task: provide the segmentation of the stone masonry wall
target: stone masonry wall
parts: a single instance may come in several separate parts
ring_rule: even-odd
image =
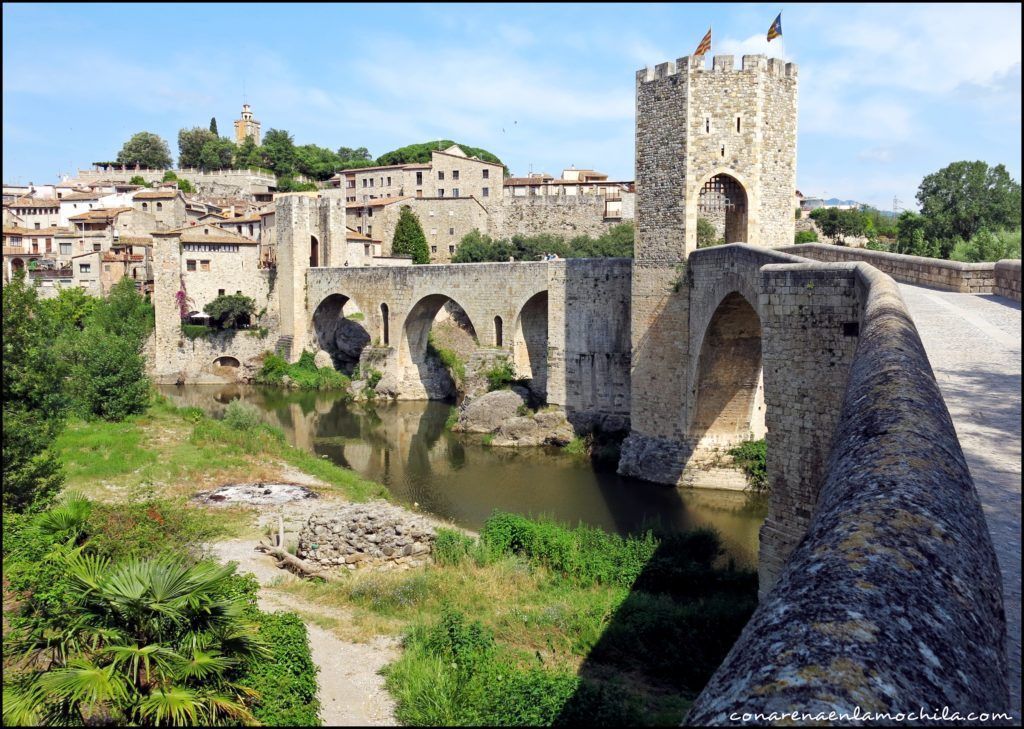
[[[853,266],[861,309],[861,330],[816,508],[808,530],[726,658],[688,712],[687,725],[727,725],[736,714],[784,712],[902,712],[921,711],[995,712],[1007,708],[1005,629],[999,569],[979,501],[950,418],[917,332],[892,279],[867,265]],[[765,274],[772,278],[791,275],[781,270]]]
[[[992,292],[1018,302],[1022,301],[1022,277],[1020,260],[1001,260],[995,264],[995,284]]]
[[[597,195],[565,196],[503,197],[498,205],[491,205],[492,218],[488,232],[494,238],[510,238],[515,235],[536,235],[544,233],[563,236],[568,239],[580,235],[598,237],[623,220],[605,218],[605,197]]]
[[[368,568],[387,569],[408,569],[421,566],[429,561],[436,530],[425,519],[400,507],[381,501],[347,504],[331,512],[314,514],[299,532],[297,557],[325,567],[340,567],[352,570]]]
[[[995,263],[968,263],[840,246],[820,244],[802,244],[785,247],[785,251],[810,259],[829,262],[866,262],[900,282],[964,293],[991,293],[996,282]]]

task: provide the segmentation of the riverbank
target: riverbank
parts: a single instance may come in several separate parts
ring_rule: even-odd
[[[119,508],[150,498],[203,517],[209,528],[190,536],[197,546],[258,576],[260,605],[293,609],[305,620],[321,672],[319,679],[324,721],[370,723],[453,723],[467,712],[484,723],[532,721],[547,723],[583,712],[615,721],[676,725],[753,610],[756,577],[721,565],[719,541],[705,531],[692,540],[614,537],[594,529],[573,530],[517,517],[485,527],[480,543],[453,530],[445,532],[448,549],[435,565],[402,572],[352,571],[323,584],[294,578],[254,549],[281,512],[289,540],[311,512],[387,494],[383,487],[287,443],[281,434],[260,423],[233,428],[231,418],[216,422],[194,408],[176,408],[158,399],[145,414],[114,423],[72,421],[58,440],[57,449],[68,473],[67,487],[108,505],[113,520]],[[263,508],[198,504],[189,498],[227,483],[255,481],[301,483],[320,494],[320,498]],[[453,673],[445,656],[452,651],[429,636],[473,637],[481,651],[456,658]],[[583,565],[603,561],[632,569],[598,573]],[[328,713],[331,702],[348,711],[350,701],[359,701],[364,713]],[[508,688],[499,705],[492,701],[496,680]],[[361,687],[362,699],[342,687],[344,683]],[[386,665],[387,693],[376,670]],[[521,535],[503,543],[500,535],[511,530]],[[342,668],[337,656],[353,656]]]

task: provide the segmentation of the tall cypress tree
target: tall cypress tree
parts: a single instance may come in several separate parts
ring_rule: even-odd
[[[401,210],[399,219],[395,229],[392,244],[392,255],[408,255],[412,256],[414,264],[426,264],[430,262],[429,250],[424,232],[416,216],[408,206],[404,206]]]
[[[214,134],[219,136],[216,118],[215,117],[211,117],[209,128],[210,132]]]

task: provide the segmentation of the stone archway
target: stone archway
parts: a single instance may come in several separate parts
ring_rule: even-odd
[[[13,258],[10,262],[10,267],[12,276],[16,273],[25,269],[25,264],[23,260],[19,258]]]
[[[540,398],[546,398],[547,387],[548,307],[548,291],[542,291],[529,298],[518,313],[513,331],[512,354],[517,377],[529,379],[531,391]]]
[[[441,353],[430,344],[430,334],[436,319],[449,318],[456,321],[473,339],[477,339],[475,326],[462,306],[449,296],[442,294],[431,294],[420,299],[411,309],[404,323],[399,350],[398,360],[405,391],[410,399],[447,399],[457,395],[457,387],[448,368],[441,360]]]
[[[717,239],[724,239],[724,243],[749,242],[749,201],[748,196],[741,182],[731,175],[724,173],[719,173],[709,178],[700,189],[697,202],[697,217],[706,219],[715,227]]]
[[[358,364],[363,350],[370,342],[371,337],[363,325],[364,315],[353,299],[337,293],[327,296],[317,307],[312,316],[313,332],[318,348],[329,352],[334,368],[350,376]]]
[[[727,448],[745,440],[763,438],[766,432],[762,361],[762,337],[761,322],[756,310],[741,293],[733,291],[723,298],[713,313],[702,340],[694,383],[695,404],[688,430],[688,439],[693,443],[695,451]]]

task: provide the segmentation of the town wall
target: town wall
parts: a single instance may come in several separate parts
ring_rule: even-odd
[[[492,216],[489,230],[480,229],[496,238],[510,238],[515,235],[553,234],[570,238],[582,235],[597,237],[604,234],[614,225],[620,223],[622,219],[605,217],[605,195],[578,195],[574,196],[560,196],[504,197],[491,206]]]

